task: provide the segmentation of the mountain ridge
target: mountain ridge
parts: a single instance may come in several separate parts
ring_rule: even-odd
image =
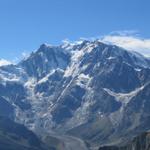
[[[49,46],[45,44],[42,44],[39,49],[28,57],[17,64],[0,67],[0,90],[1,88],[0,96],[13,106],[13,119],[19,123],[23,124],[38,135],[42,132],[49,131],[49,135],[56,133],[57,135],[66,134],[80,138],[92,146],[98,146],[102,144],[113,143],[122,143],[125,139],[130,139],[135,135],[144,130],[142,129],[148,130],[149,115],[148,106],[150,105],[149,100],[150,95],[148,95],[150,79],[149,75],[150,71],[150,60],[147,58],[135,52],[131,52],[114,45],[108,45],[97,40],[95,41],[84,41],[72,44],[56,46]]]

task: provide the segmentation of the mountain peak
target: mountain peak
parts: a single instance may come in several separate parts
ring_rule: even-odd
[[[52,45],[46,44],[48,43],[45,43],[41,44],[39,49],[44,49],[51,46]]]
[[[50,50],[48,49],[53,48],[55,47],[51,45],[46,43],[43,43],[43,45],[42,43],[36,52],[40,52]]]
[[[13,104],[15,121],[16,120],[21,123],[39,135],[42,136],[45,131],[52,131],[58,135],[58,133],[70,134],[72,136],[80,137],[92,144],[107,144],[107,139],[111,142],[123,142],[124,135],[132,136],[137,129],[141,130],[143,125],[146,129],[150,129],[149,124],[149,108],[150,104],[149,99],[150,95],[149,93],[150,87],[148,83],[150,82],[150,68],[149,61],[143,56],[113,45],[106,44],[98,40],[89,41],[85,40],[83,41],[68,45],[68,47],[58,46],[51,46],[47,44],[42,44],[38,50],[34,52],[27,58],[14,67],[10,66],[0,67],[0,77],[1,81],[0,86],[0,96],[12,104]],[[131,127],[136,127],[131,134],[128,132]],[[117,137],[122,138],[118,141]],[[6,113],[4,109],[2,113]],[[93,130],[89,130],[90,127]]]

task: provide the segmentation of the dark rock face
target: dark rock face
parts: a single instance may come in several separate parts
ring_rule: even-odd
[[[115,146],[102,146],[104,147],[100,147],[99,150],[120,150],[119,147]]]
[[[4,98],[0,97],[0,116],[3,116],[11,118],[13,117],[13,113],[14,109],[12,105],[7,102]]]
[[[0,90],[0,94],[2,97],[6,97],[10,100],[12,101],[9,103],[13,103],[18,106],[23,110],[26,110],[31,108],[31,106],[26,100],[26,95],[27,97],[26,91],[23,85],[19,83],[15,82],[9,82],[11,81],[7,82],[6,83],[5,85],[1,85]]]
[[[33,53],[27,58],[23,60],[17,65],[11,65],[0,67],[0,115],[12,118],[16,121],[23,124],[30,129],[39,135],[48,131],[49,135],[51,132],[58,133],[69,134],[80,138],[84,140],[92,146],[96,146],[114,143],[120,144],[126,142],[134,136],[142,132],[150,129],[149,125],[150,121],[149,109],[150,105],[150,60],[134,52],[127,51],[119,47],[102,43],[98,41],[84,41],[77,44],[72,44],[57,46],[50,46],[43,44],[37,51]]]
[[[124,146],[119,146],[121,147],[117,146],[104,146],[99,148],[99,150],[150,150],[150,133],[146,132],[144,133],[143,133],[140,135],[136,137],[130,142],[129,142]]]
[[[49,71],[49,70],[58,68],[62,69],[66,68],[68,64],[70,61],[70,55],[62,50],[62,48],[58,47],[49,47],[44,44],[43,43],[36,53],[32,53],[30,57],[25,60],[21,61],[19,65],[24,68],[28,75],[32,77],[36,77],[38,79],[44,77]]]
[[[17,150],[15,149],[24,150],[46,150],[46,147],[44,147],[44,144],[38,139],[36,135],[27,129],[22,125],[20,125],[5,117],[0,117],[0,149],[5,150]]]

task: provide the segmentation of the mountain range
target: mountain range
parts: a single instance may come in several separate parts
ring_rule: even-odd
[[[150,118],[150,59],[145,57],[137,52],[126,50],[120,47],[103,43],[99,40],[91,41],[84,40],[79,42],[72,43],[68,43],[57,46],[42,44],[38,50],[31,53],[29,57],[23,59],[17,64],[13,64],[2,66],[0,68],[0,138],[5,129],[1,128],[1,124],[5,124],[7,121],[14,126],[15,132],[8,130],[12,127],[7,127],[8,137],[12,144],[16,143],[18,137],[24,137],[19,143],[23,150],[27,147],[32,150],[37,149],[72,150],[76,150],[77,145],[79,150],[97,150],[101,147],[105,148],[110,146],[121,147],[125,145],[130,145],[129,143],[134,141],[134,137],[149,130]],[[8,147],[2,150],[15,150]],[[33,144],[30,140],[34,140]],[[146,150],[142,148],[138,150]],[[0,141],[0,148],[2,142]]]

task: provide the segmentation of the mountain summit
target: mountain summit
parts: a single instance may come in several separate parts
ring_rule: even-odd
[[[27,58],[15,65],[0,66],[0,96],[2,105],[8,109],[1,110],[1,115],[7,117],[16,122],[22,124],[35,133],[42,139],[47,139],[47,136],[54,137],[65,143],[69,138],[71,144],[80,143],[81,149],[85,149],[86,145],[83,141],[92,147],[99,147],[100,145],[111,144],[122,144],[141,132],[149,130],[150,116],[149,117],[150,112],[149,108],[150,104],[150,60],[138,53],[129,51],[114,45],[108,45],[103,43],[98,40],[93,41],[85,41],[65,44],[58,46],[53,46],[45,44],[42,44],[38,50],[34,52]],[[69,149],[66,145],[66,150],[70,150]]]

